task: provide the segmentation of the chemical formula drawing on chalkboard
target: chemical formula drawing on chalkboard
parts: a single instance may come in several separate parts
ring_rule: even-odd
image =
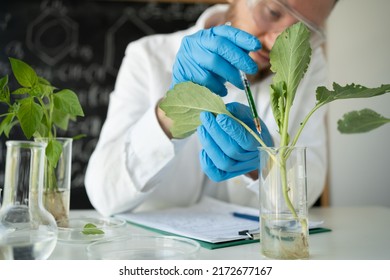
[[[96,145],[107,111],[110,94],[114,87],[115,79],[127,46],[130,42],[145,36],[158,33],[167,33],[186,28],[194,24],[198,17],[208,6],[207,4],[197,4],[145,2],[101,1],[23,0],[19,1],[8,1],[0,12],[0,77],[11,74],[8,57],[19,58],[32,66],[40,76],[45,78],[58,88],[68,88],[76,92],[84,110],[85,117],[69,124],[68,135],[60,131],[59,136],[72,136],[85,133],[85,138],[73,142],[71,208],[90,208],[91,206],[85,193],[84,176],[88,161]],[[0,138],[0,187],[4,181],[5,151],[5,139]],[[19,139],[22,135],[16,131],[10,134],[10,139]],[[0,115],[5,109],[0,107]]]

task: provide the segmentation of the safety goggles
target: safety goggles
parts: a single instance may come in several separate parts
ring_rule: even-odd
[[[312,48],[316,48],[326,41],[326,37],[324,31],[316,24],[306,18],[293,8],[286,2],[281,0],[247,0],[248,7],[250,8],[253,18],[256,24],[259,28],[266,29],[270,32],[275,32],[273,33],[279,34],[285,30],[291,23],[291,16],[295,21],[299,21],[305,24],[311,32],[311,44]],[[287,25],[286,22],[290,22]]]

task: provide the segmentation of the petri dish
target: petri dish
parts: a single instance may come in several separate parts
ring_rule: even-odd
[[[110,238],[122,236],[126,233],[126,229],[127,225],[126,221],[121,219],[115,218],[98,218],[86,217],[84,218],[74,218],[68,219],[64,222],[60,222],[58,226],[58,241],[68,243],[82,244],[94,242],[100,240],[104,240]]]
[[[88,258],[94,260],[177,260],[194,259],[200,247],[199,243],[191,239],[173,236],[158,236],[135,234],[120,237],[99,241],[93,242],[86,247]]]

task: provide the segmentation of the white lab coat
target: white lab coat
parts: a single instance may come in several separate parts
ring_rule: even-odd
[[[202,172],[198,158],[201,147],[196,134],[181,140],[169,140],[160,127],[155,112],[157,103],[165,94],[171,83],[172,66],[183,36],[191,34],[204,27],[205,17],[219,9],[226,9],[226,5],[217,5],[207,10],[198,20],[196,25],[186,30],[166,35],[157,35],[147,36],[129,44],[118,75],[114,90],[111,94],[107,117],[102,129],[98,143],[90,159],[86,174],[85,185],[91,204],[103,215],[110,215],[125,211],[140,211],[190,205],[196,203],[202,195],[208,195],[222,200],[253,207],[258,207],[258,183],[243,175],[226,181],[217,183],[212,181]],[[301,135],[298,145],[308,147],[307,157],[308,185],[308,204],[313,204],[321,193],[324,185],[327,164],[326,155],[326,128],[324,123],[325,109],[314,114]],[[294,134],[303,118],[315,104],[315,90],[318,85],[327,85],[325,60],[321,49],[312,54],[312,60],[307,72],[299,87],[290,117],[290,135]],[[277,146],[279,140],[277,129],[269,103],[271,77],[260,83],[251,86],[261,119],[266,123]],[[247,104],[244,92],[228,84],[229,94],[224,98],[226,103],[236,101]]]

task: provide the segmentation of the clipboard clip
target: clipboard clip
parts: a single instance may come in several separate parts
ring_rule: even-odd
[[[243,230],[238,232],[239,235],[247,236],[249,238],[247,239],[255,240],[259,240],[260,238],[260,229],[258,228],[250,230]]]

